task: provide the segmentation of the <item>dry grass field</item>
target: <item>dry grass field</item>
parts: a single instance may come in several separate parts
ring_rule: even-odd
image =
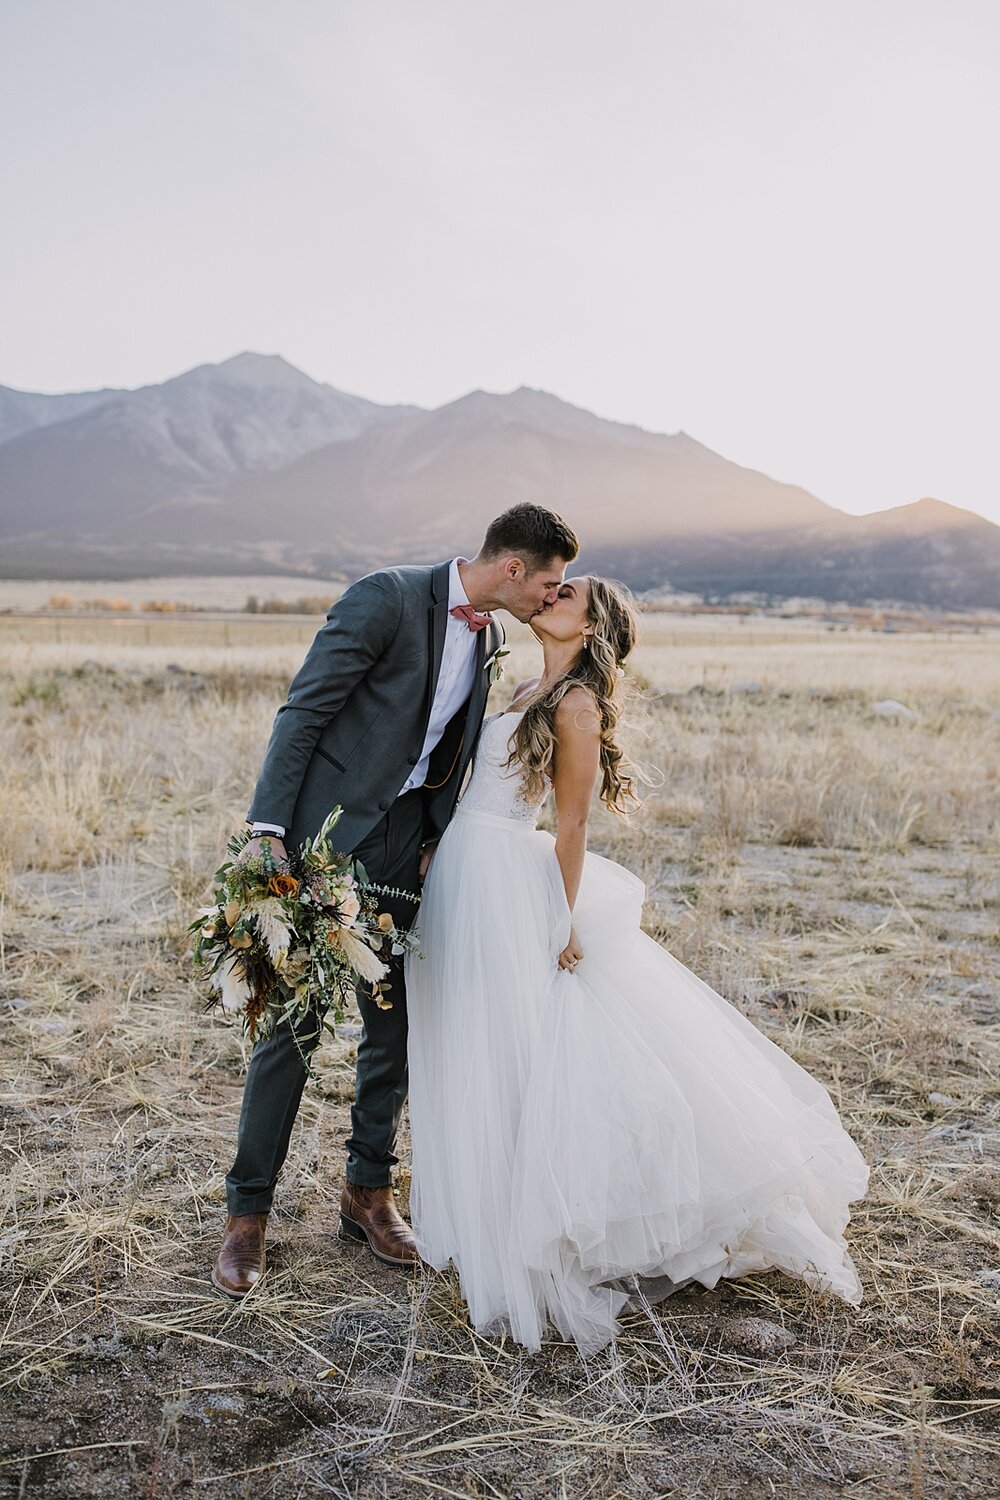
[[[274,710],[318,622],[260,618],[54,621],[0,617],[0,989],[3,1146],[0,1377],[4,1403],[0,1495],[49,1497],[308,1496],[530,1500],[671,1496],[952,1497],[996,1494],[1000,1435],[1000,637],[891,636],[650,618],[635,666],[648,694],[638,708],[634,756],[663,775],[630,827],[595,815],[592,845],[635,869],[648,884],[647,929],[825,1084],[873,1171],[847,1231],[866,1297],[856,1310],[775,1273],[693,1290],[629,1313],[622,1339],[587,1364],[554,1336],[538,1356],[470,1331],[454,1273],[401,1275],[335,1238],[357,1029],[325,1045],[304,1101],[270,1227],[270,1272],[242,1306],[219,1299],[206,1279],[220,1233],[244,1066],[240,1033],[205,1013],[190,971],[186,926],[247,803]],[[494,707],[532,666],[533,646],[521,632]],[[914,718],[879,718],[872,707],[880,698],[902,699]],[[405,1209],[407,1137],[397,1184]]]

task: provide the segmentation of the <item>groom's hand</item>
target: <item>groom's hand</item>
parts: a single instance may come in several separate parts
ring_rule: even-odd
[[[265,838],[269,841],[273,857],[280,862],[287,860],[287,854],[283,840],[275,835],[264,834],[250,839],[238,856],[238,864],[263,853],[263,839]]]
[[[422,885],[426,877],[429,866],[437,846],[437,840],[432,843],[422,846],[420,851],[419,862],[419,880]]]

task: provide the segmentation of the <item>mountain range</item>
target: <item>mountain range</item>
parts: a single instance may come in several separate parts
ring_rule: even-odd
[[[857,518],[796,487],[730,461],[685,433],[661,434],[603,418],[528,386],[501,395],[478,390],[436,409],[380,405],[313,380],[280,357],[246,352],[215,365],[204,364],[155,386],[50,395],[0,388],[0,576],[82,578],[277,571],[344,579],[387,561],[424,561],[475,548],[490,517],[519,500],[536,500],[564,514],[585,541],[579,566],[610,571],[636,588],[693,592],[713,600],[751,591],[775,599],[804,595],[856,603],[887,600],[953,608],[1000,608],[1000,528],[968,511],[932,498]]]

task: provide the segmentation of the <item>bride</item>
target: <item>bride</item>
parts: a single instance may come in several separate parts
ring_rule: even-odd
[[[616,739],[622,663],[636,642],[636,616],[623,590],[599,577],[577,577],[530,622],[545,654],[541,679],[519,683],[510,708],[485,720],[470,781],[430,863],[417,921],[421,953],[406,957],[412,1226],[421,1257],[439,1271],[454,1261],[473,1324],[480,1332],[506,1332],[530,1350],[539,1350],[549,1320],[585,1354],[598,1351],[620,1331],[616,1317],[645,1278],[657,1278],[657,1297],[695,1280],[703,1285],[775,1268],[856,1305],[863,1292],[844,1239],[850,1204],[866,1192],[869,1171],[823,1086],[639,927],[646,888],[629,870],[585,848],[594,785],[608,808],[624,814],[635,800],[632,777]],[[551,787],[559,828],[554,838],[534,825]]]

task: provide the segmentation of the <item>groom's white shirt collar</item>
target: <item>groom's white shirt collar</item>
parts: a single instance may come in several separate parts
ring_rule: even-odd
[[[464,587],[459,569],[459,563],[466,563],[471,561],[464,557],[456,557],[451,560],[449,574],[449,595],[448,604],[449,610],[459,605],[471,604]]]

